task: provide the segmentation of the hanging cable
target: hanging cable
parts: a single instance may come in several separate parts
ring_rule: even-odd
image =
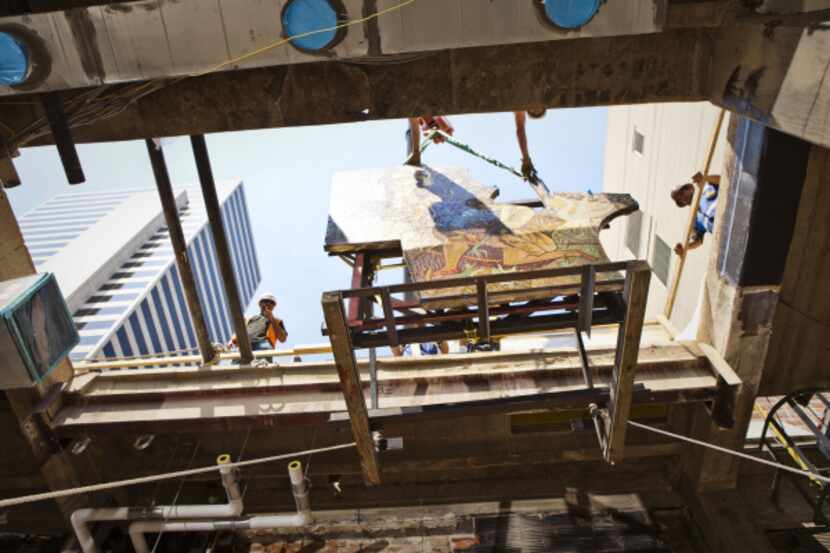
[[[4,508],[46,500],[54,499],[134,485],[179,478],[218,471],[217,465],[158,474],[149,476],[133,478],[48,492],[33,494],[0,500],[0,508]],[[239,461],[222,465],[223,467],[232,468],[255,465],[307,455],[346,449],[356,447],[356,442],[344,444],[253,459],[246,461]]]
[[[519,171],[512,167],[507,165],[496,159],[480,153],[470,146],[456,139],[451,135],[444,131],[436,128],[426,135],[423,143],[419,149],[422,154],[430,144],[433,143],[433,137],[437,135],[441,136],[445,142],[500,169],[502,169],[523,180],[528,181],[536,190],[538,187],[537,193],[541,193],[540,198],[544,201],[544,197],[550,194],[548,187],[535,171],[530,176],[526,177]]]
[[[830,478],[807,470],[799,469],[755,456],[706,442],[653,427],[644,424],[629,420],[628,424],[634,427],[670,437],[721,452],[786,471],[813,479],[816,479],[825,483],[830,483]]]

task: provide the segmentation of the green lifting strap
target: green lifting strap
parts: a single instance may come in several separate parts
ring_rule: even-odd
[[[473,156],[478,158],[494,166],[507,171],[520,179],[528,181],[543,203],[547,206],[547,200],[550,192],[546,185],[538,175],[534,169],[530,177],[526,179],[523,174],[512,167],[492,158],[478,152],[467,144],[457,140],[447,133],[439,129],[435,129],[425,136],[424,142],[419,149],[422,154],[432,142],[433,137],[437,134],[440,134],[446,142]]]

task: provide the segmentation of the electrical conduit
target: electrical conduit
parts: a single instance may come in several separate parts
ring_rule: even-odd
[[[145,533],[176,532],[206,532],[227,530],[290,528],[305,527],[311,523],[312,517],[308,492],[309,488],[299,461],[294,461],[287,465],[297,512],[293,514],[252,516],[244,519],[220,520],[176,520],[172,521],[158,520],[143,520],[132,523],[129,527],[129,534],[136,553],[151,553],[145,538]]]
[[[77,538],[84,553],[98,553],[96,545],[88,527],[90,522],[127,520],[156,519],[164,520],[171,519],[206,519],[229,518],[240,516],[243,510],[242,498],[234,469],[228,466],[231,460],[229,455],[225,454],[218,457],[217,462],[218,467],[227,498],[228,503],[220,505],[195,505],[143,507],[131,507],[84,509],[76,510],[71,516],[71,522]]]

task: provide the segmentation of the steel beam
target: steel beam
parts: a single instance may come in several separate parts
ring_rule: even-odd
[[[478,332],[480,341],[486,342],[490,341],[490,326],[489,313],[490,309],[488,299],[487,283],[482,280],[476,280],[477,296]]]
[[[389,341],[388,345],[394,347],[398,346],[400,342],[392,307],[390,294],[388,287],[381,288],[381,301],[387,336]]]
[[[63,106],[63,102],[59,93],[49,93],[41,96],[41,102],[56,146],[69,184],[77,184],[85,182],[85,176],[80,162],[67,118]]]
[[[504,335],[546,331],[568,328],[573,328],[577,323],[576,315],[572,313],[559,313],[512,320],[504,319],[490,322],[490,331],[492,335]],[[397,331],[397,343],[412,343],[466,339],[464,323],[459,321],[449,321],[444,323],[421,328],[405,328]],[[387,333],[383,332],[368,333],[364,332],[355,332],[352,337],[355,348],[366,348],[388,346],[393,345]],[[595,320],[597,324],[610,324],[620,321],[612,311],[605,309],[595,312]]]
[[[166,164],[161,146],[152,139],[145,139],[146,144],[158,190],[176,261],[183,288],[197,338],[198,346],[204,364],[209,364],[219,359],[210,340],[203,310],[199,300],[196,284],[191,268],[187,247]]]
[[[664,33],[463,48],[435,52],[404,63],[353,64],[339,60],[218,73],[186,79],[174,79],[174,83],[124,106],[119,114],[76,128],[75,137],[78,142],[95,142],[143,138],[147,136],[174,136],[250,129],[338,123],[417,116],[423,113],[451,114],[513,111],[531,106],[552,108],[663,102],[698,101],[709,99],[708,89],[712,58],[711,33],[699,30],[672,30]],[[0,103],[0,120],[14,129],[24,129],[42,116],[38,109],[13,98]],[[50,135],[34,139],[28,146],[51,142]]]
[[[240,353],[240,363],[244,365],[250,364],[253,359],[252,345],[247,338],[247,333],[243,307],[241,303],[234,269],[216,189],[205,139],[203,135],[194,135],[190,138],[201,186],[202,193],[212,233],[226,298]]]
[[[596,273],[594,265],[585,265],[583,269],[581,280],[580,300],[579,311],[578,331],[584,332],[590,337],[591,333],[592,319],[592,314],[594,306],[594,300]]]
[[[589,360],[582,336],[582,332],[577,328],[575,331],[576,340],[579,352],[583,377],[587,387],[592,389],[594,386]]]
[[[352,280],[352,288],[363,288],[368,286],[372,283],[373,273],[372,262],[373,256],[367,253],[357,253],[354,260]],[[364,319],[367,313],[371,308],[368,298],[351,298],[348,303],[348,320],[350,326]]]

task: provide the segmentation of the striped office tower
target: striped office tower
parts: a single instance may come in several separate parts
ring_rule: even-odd
[[[72,360],[137,356],[195,349],[197,342],[157,193],[152,189],[105,192],[84,192],[61,194],[20,218],[20,226],[38,271],[55,273],[75,319],[82,341],[71,353]],[[215,342],[228,342],[232,328],[211,233],[200,190],[189,188],[175,191],[193,270],[211,339]],[[260,281],[260,275],[242,182],[217,183],[217,190],[243,307],[249,303]]]

